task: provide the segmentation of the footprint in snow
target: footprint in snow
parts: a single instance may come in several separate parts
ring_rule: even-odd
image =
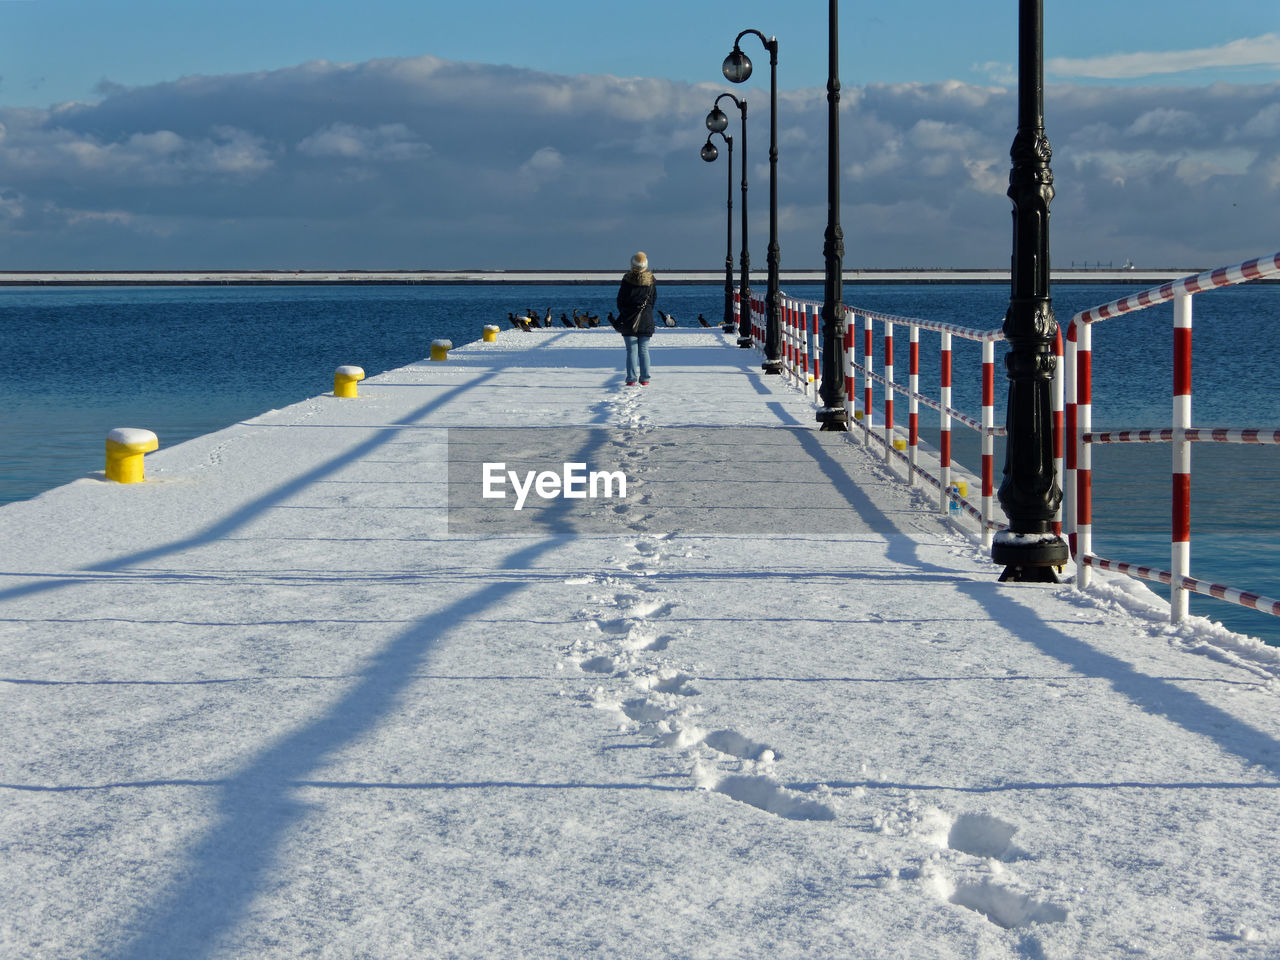
[[[623,648],[629,651],[652,652],[659,652],[667,649],[671,641],[676,638],[669,634],[662,635],[655,637],[640,631],[632,631],[623,643]]]
[[[660,600],[637,601],[625,611],[624,615],[634,619],[647,619],[668,616],[674,609],[674,604],[665,603]]]
[[[635,682],[637,689],[641,690],[686,697],[698,695],[699,691],[690,685],[693,678],[689,675],[672,669],[665,669],[656,674],[637,678]]]
[[[637,723],[656,723],[672,716],[678,711],[666,709],[646,698],[641,697],[627,700],[622,703],[621,710],[627,718]]]
[[[1007,884],[999,883],[987,876],[979,880],[957,881],[938,874],[931,880],[942,899],[978,913],[994,924],[1006,929],[1016,929],[1035,924],[1064,922],[1069,913],[1060,906],[1040,900]],[[1009,862],[1026,858],[1029,854],[1011,842],[1018,826],[991,815],[968,813],[955,817],[946,829],[945,845],[952,850],[986,860]]]
[[[1026,852],[1012,843],[1012,838],[1019,828],[1015,825],[991,815],[966,813],[955,818],[948,831],[946,841],[948,848],[977,857],[1007,862],[1028,857]]]
[[[579,665],[582,670],[589,672],[607,674],[611,674],[615,672],[617,668],[616,662],[612,657],[605,655],[601,655],[580,662]]]
[[[830,821],[836,819],[835,811],[826,804],[806,798],[794,791],[788,790],[769,777],[749,775],[733,775],[718,777],[705,771],[697,770],[695,774],[695,780],[700,788],[720,793],[732,799],[785,819],[800,821]]]
[[[978,913],[993,923],[1005,929],[1017,929],[1037,924],[1065,922],[1069,912],[1063,907],[1036,899],[1011,887],[996,883],[988,878],[976,883],[953,884],[938,878],[939,890],[947,901]]]
[[[707,746],[723,754],[744,760],[761,761],[767,762],[781,759],[781,754],[765,744],[754,741],[734,731],[726,729],[707,734],[703,741]]]

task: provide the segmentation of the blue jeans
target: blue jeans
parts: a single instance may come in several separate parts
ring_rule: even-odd
[[[648,349],[650,337],[646,336],[623,336],[626,349],[626,381],[634,381],[639,380],[646,381],[650,379],[649,360],[649,353]]]

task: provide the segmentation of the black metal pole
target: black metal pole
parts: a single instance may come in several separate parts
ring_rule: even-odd
[[[1009,346],[1005,362],[1009,382],[1005,467],[998,498],[1011,525],[994,537],[992,561],[1005,567],[1000,579],[1027,582],[1058,582],[1052,568],[1064,565],[1069,554],[1064,540],[1052,531],[1052,521],[1063,496],[1053,466],[1051,402],[1051,384],[1055,363],[1051,345],[1057,329],[1050,298],[1049,207],[1054,194],[1050,144],[1045,132],[1043,113],[1043,0],[1019,0],[1019,72],[1018,129],[1011,148],[1012,164],[1008,194],[1013,203],[1013,249],[1011,267],[1011,296],[1003,327]]]
[[[727,222],[724,295],[725,294],[722,328],[726,332],[732,330],[734,325],[732,307],[733,290],[732,219],[733,137],[722,134],[728,146],[727,181]]]
[[[711,132],[700,153],[703,160],[707,162],[714,162],[718,157],[718,152],[711,140],[712,136],[719,135],[728,147],[727,180],[727,228],[725,272],[725,294],[724,311],[722,324],[724,332],[731,332],[734,327],[732,305],[733,290],[732,259],[732,179],[733,138],[723,132],[728,120],[716,107],[708,116],[707,125]]]
[[[776,37],[767,38],[759,30],[749,29],[740,32],[735,39],[733,49],[723,63],[722,72],[731,82],[742,83],[750,77],[752,69],[751,61],[740,49],[740,39],[749,33],[758,37],[770,55],[771,81],[770,171],[770,239],[768,249],[768,286],[766,296],[765,359],[762,367],[767,373],[781,374],[781,310],[779,282],[780,249],[778,241],[777,180],[777,64],[778,42]],[[739,345],[750,346],[749,339],[745,344],[740,336]],[[745,154],[744,150],[744,179],[745,175]]]
[[[767,373],[780,374],[784,371],[781,357],[781,309],[779,284],[780,252],[778,232],[777,162],[778,158],[777,115],[777,65],[778,41],[774,36],[766,44],[770,54],[771,83],[770,166],[770,202],[769,223],[770,237],[767,252],[766,333],[765,360],[761,368]]]
[[[840,163],[839,118],[840,83],[838,72],[839,53],[838,30],[838,0],[829,0],[828,149],[827,193],[828,203],[827,227],[824,237],[824,298],[821,310],[822,326],[822,378],[820,395],[823,406],[816,412],[821,431],[843,432],[848,430],[846,404],[842,290],[843,233],[840,222]]]
[[[739,286],[739,298],[738,345],[743,348],[752,347],[752,332],[750,316],[751,291],[749,278],[750,260],[748,237],[748,174],[747,151],[747,101],[734,99],[739,104],[741,123],[741,151],[740,156],[741,178],[740,186],[741,196],[741,248],[739,258],[740,281]]]
[[[748,218],[747,198],[748,194],[748,177],[746,141],[747,125],[747,102],[727,92],[718,95],[713,104],[713,109],[706,118],[706,126],[713,132],[723,133],[728,124],[728,119],[719,108],[719,101],[727,97],[739,108],[741,119],[741,157],[742,177],[741,182],[742,204],[742,248],[740,256],[741,277],[739,299],[738,345],[745,348],[753,345],[750,308],[751,291],[749,281]],[[746,64],[744,78],[750,74],[750,62],[742,55]],[[726,320],[725,332],[732,332],[732,325]],[[726,67],[726,77],[731,73],[730,69]]]

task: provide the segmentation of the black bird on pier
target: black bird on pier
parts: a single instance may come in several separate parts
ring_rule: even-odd
[[[708,321],[704,317],[700,312],[697,319],[701,327],[709,327],[710,325]]]
[[[508,312],[508,318],[512,326],[523,331],[528,332],[530,328],[527,317],[516,317],[512,312]]]
[[[552,311],[549,306],[546,310],[542,325],[544,328],[548,328],[552,327]]]
[[[560,319],[562,325],[567,328],[573,328],[574,324],[570,320],[566,314],[562,312]]]

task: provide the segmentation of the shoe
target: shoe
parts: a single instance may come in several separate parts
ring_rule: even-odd
[[[625,384],[627,386],[634,386],[637,382],[633,380],[627,380]]]
[[[650,380],[641,380],[639,385],[645,386],[649,385]]]

